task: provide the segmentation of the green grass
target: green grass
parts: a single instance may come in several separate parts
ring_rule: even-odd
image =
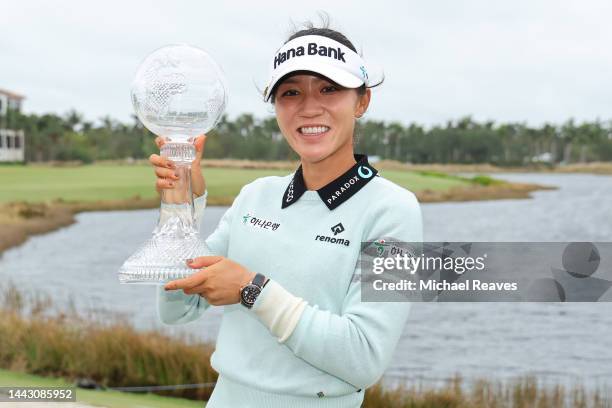
[[[452,187],[462,186],[466,186],[470,185],[469,180],[456,177],[450,177],[447,175],[442,173],[438,174],[430,174],[419,172],[415,172],[396,170],[385,170],[380,172],[380,174],[391,181],[414,192],[421,191],[426,189],[435,191],[442,190],[446,190]]]
[[[88,201],[129,199],[137,195],[143,198],[153,198],[157,196],[154,187],[155,176],[151,167],[147,165],[122,166],[118,165],[95,164],[72,167],[31,166],[0,166],[0,202],[21,201],[39,202],[61,198],[67,201]],[[272,175],[284,176],[292,171],[286,170],[220,168],[206,168],[204,172],[208,185],[209,197],[235,197],[242,186],[260,177]],[[454,186],[469,185],[468,181],[438,175],[392,170],[385,170],[380,173],[392,181],[414,192],[425,189],[434,190],[443,190]]]
[[[486,175],[476,175],[471,178],[472,182],[485,186],[496,185],[502,184],[504,182],[499,180],[498,180]]]
[[[139,407],[162,408],[201,408],[207,404],[203,401],[196,401],[178,398],[164,397],[151,394],[132,394],[116,391],[87,390],[83,389],[75,388],[77,402],[93,405],[103,406],[111,408],[134,408]],[[0,369],[0,386],[31,387],[72,387],[72,384],[62,379],[44,377],[26,374]]]

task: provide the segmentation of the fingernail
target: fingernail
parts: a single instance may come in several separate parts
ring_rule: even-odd
[[[167,165],[170,168],[175,168],[175,164],[173,162],[169,161],[168,160]]]
[[[193,259],[187,259],[186,262],[187,264],[191,264],[193,261]]]
[[[177,179],[181,178],[180,177],[178,172],[175,172],[174,175],[175,178]]]

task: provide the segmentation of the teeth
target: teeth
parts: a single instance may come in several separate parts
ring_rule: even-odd
[[[306,134],[313,134],[322,133],[330,129],[328,128],[330,127],[322,126],[320,127],[304,127],[300,128],[301,133]]]

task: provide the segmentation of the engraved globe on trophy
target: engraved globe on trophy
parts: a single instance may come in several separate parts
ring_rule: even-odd
[[[150,238],[132,255],[123,264],[118,273],[120,283],[148,283],[155,284],[188,276],[196,271],[186,266],[185,260],[211,254],[199,234],[195,219],[193,196],[191,188],[191,165],[196,156],[194,141],[196,137],[211,130],[219,120],[227,104],[227,89],[221,69],[205,51],[189,45],[180,44],[165,46],[151,53],[139,66],[131,88],[132,103],[139,120],[154,134],[164,138],[165,142],[161,149],[161,155],[173,161],[180,179],[176,181],[173,189],[166,189],[162,191],[159,221]]]

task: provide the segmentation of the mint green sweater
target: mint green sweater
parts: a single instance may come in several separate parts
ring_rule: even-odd
[[[366,389],[378,381],[389,364],[408,317],[410,302],[362,302],[360,296],[360,272],[357,264],[361,242],[384,238],[391,241],[422,242],[422,224],[420,207],[413,193],[379,176],[375,176],[349,199],[331,210],[317,191],[306,191],[289,206],[280,208],[294,174],[283,177],[264,177],[244,186],[206,242],[213,253],[230,258],[252,271],[262,273],[289,293],[307,302],[288,338],[281,341],[260,318],[259,309],[274,285],[266,284],[252,309],[236,304],[225,306],[215,350],[211,358],[211,366],[221,374],[207,408],[230,407],[360,407]],[[165,324],[181,324],[200,318],[209,305],[203,297],[184,294],[181,290],[165,292],[161,285],[158,294],[159,317]],[[205,196],[196,204],[201,210],[205,205]]]

